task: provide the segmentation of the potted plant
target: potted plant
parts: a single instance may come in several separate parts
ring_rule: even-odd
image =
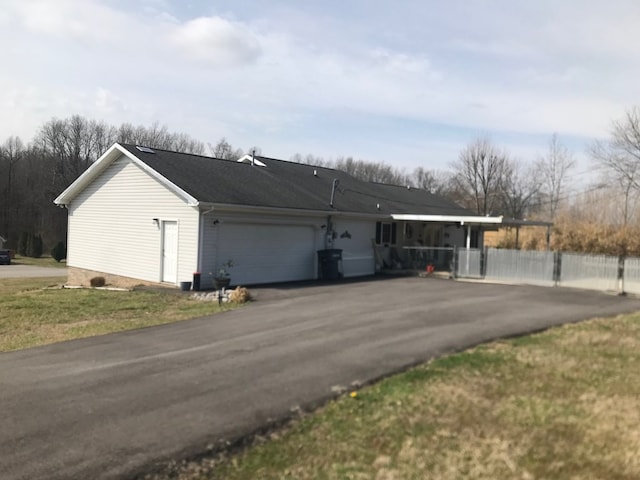
[[[230,283],[230,274],[229,269],[233,267],[233,261],[230,259],[224,263],[219,266],[216,271],[214,277],[214,283],[216,290],[224,289],[228,287]]]

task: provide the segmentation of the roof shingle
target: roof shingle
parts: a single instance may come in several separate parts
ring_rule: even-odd
[[[367,182],[356,179],[344,172],[327,168],[256,156],[266,167],[255,166],[251,164],[155,149],[153,154],[142,152],[133,145],[121,145],[147,165],[202,203],[283,208],[334,212],[370,214],[469,215],[473,213],[441,197],[419,189]],[[332,208],[330,204],[334,178],[339,181]]]

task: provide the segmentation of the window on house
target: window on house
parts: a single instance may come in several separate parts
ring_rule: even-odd
[[[397,222],[376,222],[376,245],[395,245],[397,237]]]

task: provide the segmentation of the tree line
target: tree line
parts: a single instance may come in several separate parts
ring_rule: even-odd
[[[576,185],[572,178],[576,163],[574,155],[555,134],[550,137],[547,150],[536,158],[524,160],[515,158],[487,137],[474,138],[461,150],[457,159],[444,171],[417,166],[411,173],[383,162],[372,162],[346,157],[326,159],[312,155],[295,154],[291,161],[339,169],[361,180],[410,186],[443,196],[481,215],[501,215],[514,218],[534,218],[567,224],[567,219],[601,224],[610,229],[619,226],[631,231],[640,221],[637,205],[640,195],[640,107],[631,107],[621,119],[612,122],[610,135],[607,139],[594,141],[587,151],[599,176],[596,184],[584,187],[576,193],[568,194]],[[16,249],[27,238],[39,238],[46,251],[66,238],[67,212],[53,205],[53,199],[80,175],[115,142],[132,144],[234,160],[244,155],[243,149],[235,148],[224,138],[213,144],[200,141],[185,133],[175,133],[157,123],[147,126],[126,123],[116,126],[77,115],[64,119],[54,118],[45,123],[28,143],[15,136],[8,137],[0,146],[0,233],[8,242],[8,247]]]
[[[357,178],[367,181],[400,185],[423,189],[449,199],[479,215],[503,215],[507,217],[520,219],[532,215],[553,219],[575,162],[573,155],[559,140],[555,133],[550,139],[548,152],[529,163],[515,159],[504,149],[499,148],[488,137],[481,137],[473,140],[461,151],[457,160],[452,163],[447,171],[418,167],[409,173],[382,162],[370,162],[363,160],[355,160],[351,157],[340,157],[333,161],[310,155],[294,154],[292,161],[342,170]]]

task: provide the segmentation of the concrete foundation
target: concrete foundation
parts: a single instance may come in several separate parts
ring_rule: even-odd
[[[156,282],[151,282],[143,280],[111,274],[103,272],[99,272],[75,267],[68,267],[67,271],[68,275],[67,284],[73,286],[91,286],[90,283],[91,279],[95,277],[104,277],[107,286],[112,286],[122,288],[131,288],[142,285],[153,286],[164,286],[177,287],[177,286]]]

